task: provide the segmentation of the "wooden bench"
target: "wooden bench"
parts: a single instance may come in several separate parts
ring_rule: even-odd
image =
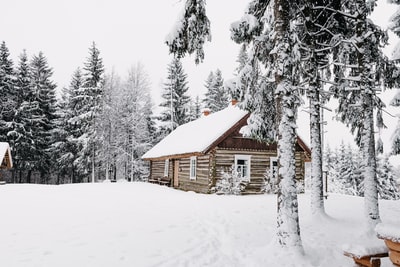
[[[157,178],[150,178],[149,177],[148,182],[161,185],[170,186],[171,184],[171,178],[167,177],[159,177]]]
[[[384,240],[385,244],[388,249],[389,253],[389,257],[392,263],[396,266],[400,266],[400,225],[386,224],[381,223],[376,226],[375,230],[377,233],[378,238]]]
[[[383,253],[372,254],[362,255],[357,255],[350,252],[344,251],[344,255],[352,258],[357,265],[357,266],[368,267],[379,267],[381,266],[381,262],[380,258],[384,257],[388,257],[388,253],[387,252]]]

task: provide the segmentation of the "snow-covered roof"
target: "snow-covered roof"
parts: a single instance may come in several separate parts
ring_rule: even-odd
[[[231,105],[222,110],[203,117],[178,127],[141,157],[145,159],[159,158],[168,156],[201,153],[205,153],[208,148],[229,130],[238,122],[249,113],[240,109],[236,106]]]
[[[12,168],[12,161],[10,148],[8,143],[6,142],[0,142],[0,164],[1,168]]]

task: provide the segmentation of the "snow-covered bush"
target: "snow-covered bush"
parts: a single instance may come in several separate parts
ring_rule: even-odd
[[[237,171],[235,170],[233,166],[232,166],[229,171],[230,172],[221,171],[222,176],[223,177],[216,182],[215,190],[216,194],[235,195],[239,195],[242,193],[249,181],[245,178],[241,177]]]
[[[278,192],[278,188],[279,188],[277,176],[272,174],[271,171],[273,171],[269,168],[268,167],[264,175],[264,185],[261,192],[271,194],[275,194]]]

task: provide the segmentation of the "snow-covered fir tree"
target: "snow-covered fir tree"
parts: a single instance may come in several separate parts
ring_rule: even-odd
[[[377,180],[378,178],[378,191],[380,199],[396,200],[400,199],[400,194],[398,189],[398,185],[395,179],[394,170],[393,166],[390,164],[388,155],[382,157],[380,157],[378,161]]]
[[[227,107],[229,98],[228,93],[224,86],[224,82],[221,71],[218,69],[214,72],[210,72],[210,73],[206,81],[205,86],[207,90],[205,94],[205,98],[203,100],[204,106],[212,112],[216,112],[221,110]]]
[[[11,60],[9,50],[4,41],[0,44],[0,90],[1,94],[0,99],[1,106],[0,113],[0,138],[5,141],[8,140],[7,132],[11,131],[10,124],[13,120],[16,105],[15,100],[14,84],[15,82],[14,76],[13,61]]]
[[[351,148],[349,144],[346,148],[343,142],[334,154],[330,153],[331,162],[334,163],[328,168],[328,179],[329,177],[328,186],[329,192],[358,196],[364,196],[364,194],[363,159],[360,150]],[[377,188],[380,199],[398,199],[399,197],[398,186],[395,180],[395,170],[389,161],[389,157],[386,155],[378,158],[377,165],[377,179],[378,183]]]
[[[325,213],[324,206],[322,164],[322,138],[321,131],[322,109],[329,96],[324,90],[324,81],[330,80],[330,67],[329,60],[332,49],[336,44],[338,38],[342,33],[339,26],[338,16],[332,16],[332,12],[340,8],[340,1],[321,0],[315,1],[303,1],[303,10],[299,12],[297,20],[300,26],[298,30],[301,41],[302,64],[303,78],[302,84],[309,100],[310,124],[311,166],[311,208],[314,215]]]
[[[391,152],[393,155],[397,155],[400,154],[400,115],[398,115],[398,121],[395,129],[392,135],[391,142]],[[400,91],[398,91],[393,98],[390,103],[390,105],[396,107],[400,107]]]
[[[240,131],[246,136],[254,138],[262,142],[269,143],[275,141],[276,137],[276,127],[275,84],[268,79],[272,75],[270,66],[266,66],[268,71],[263,75],[260,70],[260,58],[263,54],[268,53],[272,45],[271,40],[266,40],[267,45],[264,46],[264,42],[247,43],[250,37],[243,31],[242,27],[246,28],[247,18],[245,15],[240,21],[232,23],[231,30],[232,39],[236,42],[242,44],[237,60],[238,65],[235,71],[235,78],[229,81],[227,85],[232,98],[239,101],[239,107],[250,112],[251,114],[248,120],[248,124]]]
[[[11,129],[8,135],[8,139],[12,148],[13,162],[14,162],[12,182],[23,182],[23,176],[29,164],[28,160],[31,156],[30,154],[32,145],[34,144],[34,137],[30,127],[31,123],[31,116],[30,111],[32,107],[31,104],[33,100],[34,93],[30,85],[30,78],[28,57],[25,50],[19,57],[19,61],[15,71],[16,78],[15,81],[15,111]]]
[[[367,226],[371,231],[380,220],[379,212],[376,167],[374,127],[374,109],[380,109],[385,106],[382,101],[377,97],[376,92],[377,88],[384,85],[391,88],[394,84],[393,73],[393,69],[386,58],[381,51],[381,47],[385,45],[387,41],[387,34],[366,17],[373,11],[376,1],[356,0],[358,1],[349,1],[341,6],[341,12],[345,13],[346,23],[348,31],[345,41],[342,41],[335,56],[337,68],[335,74],[338,85],[333,87],[335,95],[339,100],[338,115],[339,119],[350,127],[352,131],[356,133],[356,140],[361,149],[361,153],[363,157],[364,179],[365,213],[367,220]],[[352,16],[352,14],[358,14],[358,16]]]
[[[278,159],[280,187],[278,193],[278,215],[277,219],[278,227],[277,235],[279,244],[284,247],[292,247],[302,251],[302,246],[298,216],[297,192],[295,178],[295,153],[294,149],[297,137],[296,130],[297,109],[301,102],[299,92],[294,82],[298,81],[300,57],[298,40],[293,22],[296,3],[283,0],[274,1],[270,6],[268,2],[255,0],[250,3],[242,19],[232,25],[232,38],[239,43],[252,43],[253,56],[249,56],[251,63],[243,69],[243,73],[247,73],[247,88],[258,90],[256,86],[258,73],[256,58],[265,65],[267,77],[274,81],[262,89],[268,89],[275,96],[276,118],[276,136],[267,124],[268,120],[263,120],[263,112],[258,112],[258,118],[253,120],[260,123],[258,128],[264,140],[268,137],[275,136],[278,144]],[[258,106],[258,110],[264,110],[269,107],[268,97],[260,97],[262,105]],[[256,94],[246,90],[245,95],[251,95],[254,100]],[[240,77],[237,82],[244,81]]]
[[[166,44],[168,45],[170,53],[174,54],[179,58],[183,57],[187,54],[195,54],[195,59],[196,65],[204,60],[204,51],[203,46],[206,41],[211,41],[211,37],[210,22],[206,14],[206,10],[205,6],[206,2],[205,0],[186,0],[184,9],[173,30],[168,35],[166,38]]]
[[[48,183],[46,175],[48,175],[51,167],[52,157],[51,145],[54,140],[54,134],[56,115],[56,102],[57,102],[55,93],[56,85],[52,80],[53,71],[49,66],[46,58],[41,51],[38,55],[34,55],[30,63],[30,86],[33,91],[33,100],[29,105],[31,116],[30,129],[34,138],[33,150],[34,152],[30,161],[32,169],[28,170],[28,175],[27,182],[30,182],[30,176],[33,170],[40,172],[41,183]]]
[[[102,106],[101,108],[103,93],[103,82],[104,68],[100,52],[94,42],[89,49],[89,56],[84,64],[83,73],[83,82],[82,87],[77,98],[78,102],[76,106],[77,110],[76,116],[71,120],[80,125],[80,134],[76,139],[78,143],[78,157],[76,161],[78,169],[82,174],[86,176],[87,181],[95,182],[96,154],[98,145],[97,132],[99,126],[97,122]],[[89,177],[89,173],[91,173],[91,177]]]
[[[59,102],[57,111],[58,115],[57,123],[56,138],[57,141],[53,144],[56,157],[56,161],[55,163],[58,177],[60,183],[71,182],[71,183],[82,182],[84,177],[84,174],[80,172],[77,166],[79,163],[77,154],[79,145],[78,139],[82,134],[82,129],[81,120],[79,120],[79,112],[81,109],[82,101],[81,97],[83,82],[82,70],[78,67],[74,72],[71,78],[70,85],[62,90],[61,98]]]
[[[187,74],[185,73],[181,62],[178,58],[174,57],[172,61],[168,66],[168,75],[167,80],[164,85],[162,94],[163,102],[159,105],[164,108],[159,118],[159,120],[164,123],[161,127],[161,131],[160,135],[165,136],[177,127],[189,121],[188,113],[190,98],[187,92],[189,88],[187,80]]]
[[[202,111],[202,107],[201,103],[200,98],[201,97],[197,96],[196,97],[193,101],[193,99],[190,100],[189,105],[189,116],[188,120],[191,121],[195,120],[201,117]]]

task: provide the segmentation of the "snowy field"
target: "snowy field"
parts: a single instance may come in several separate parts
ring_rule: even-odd
[[[310,219],[309,195],[300,195],[300,219],[305,256],[291,255],[278,250],[274,246],[276,211],[276,196],[271,195],[251,196],[227,196],[205,195],[179,191],[156,185],[141,183],[108,183],[106,184],[80,184],[56,186],[34,185],[16,185],[8,184],[0,187],[1,218],[0,223],[0,266],[41,266],[131,266],[282,266],[353,266],[352,260],[342,255],[342,245],[363,239],[363,199],[349,196],[331,195],[326,202],[326,209],[331,218]],[[400,201],[380,201],[382,221],[400,224]],[[386,258],[381,266],[392,266]]]

